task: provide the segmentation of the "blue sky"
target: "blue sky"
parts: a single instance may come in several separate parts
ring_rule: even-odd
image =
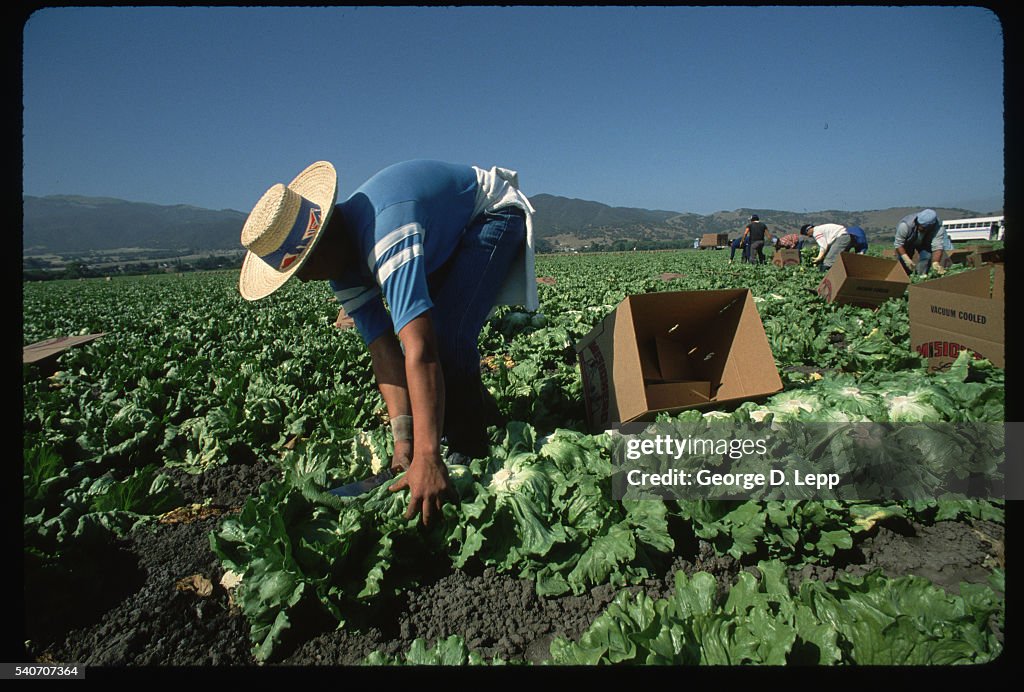
[[[248,211],[269,185],[286,182],[312,161],[330,159],[339,171],[340,200],[376,171],[401,159],[428,158],[517,169],[526,194],[549,193],[616,205],[701,213],[745,207],[797,211],[878,209],[896,206],[963,206],[983,212],[1003,206],[1003,31],[998,16],[980,7],[495,7],[176,8],[47,8],[32,14],[24,28],[24,194],[75,194]]]

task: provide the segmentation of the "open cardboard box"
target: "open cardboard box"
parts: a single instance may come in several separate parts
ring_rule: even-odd
[[[712,291],[665,292],[628,296],[576,346],[583,382],[588,424],[592,431],[606,430],[617,423],[652,420],[659,411],[674,413],[691,408],[707,408],[767,396],[783,389],[762,323],[749,288]]]
[[[960,264],[968,264],[971,256],[985,249],[979,246],[965,246],[944,252],[944,257],[948,257],[949,265]]]
[[[863,307],[877,307],[887,299],[903,296],[910,282],[906,272],[898,261],[844,252],[831,267],[817,287],[817,293],[828,302],[840,304],[850,304]]]
[[[796,266],[801,265],[801,251],[793,248],[779,248],[774,251],[772,261],[773,265],[781,267]]]
[[[1003,265],[988,265],[980,268],[915,284],[909,290],[908,307],[912,348],[928,360],[930,371],[945,368],[955,360],[961,350],[969,350],[1001,367],[1005,367],[1004,349],[1005,343],[1005,271]]]
[[[977,268],[987,264],[997,263],[1000,264],[1005,263],[1005,252],[1003,248],[997,249],[985,248],[976,251],[968,257],[967,263],[972,266]]]

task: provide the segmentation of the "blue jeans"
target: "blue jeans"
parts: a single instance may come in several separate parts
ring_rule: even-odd
[[[498,417],[497,405],[481,383],[478,338],[513,262],[525,244],[525,213],[515,206],[476,217],[466,230],[453,256],[440,268],[428,277],[428,286],[434,305],[432,319],[437,338],[445,389],[445,409],[444,432],[450,450],[474,457],[486,456],[490,450],[485,428]]]
[[[930,270],[932,251],[929,249],[919,249],[916,270],[917,274],[922,275],[927,275]]]
[[[840,254],[846,250],[851,245],[851,236],[845,233],[841,233],[836,239],[829,248],[822,262],[822,269],[827,271],[834,263],[838,259]]]
[[[735,253],[738,248],[742,247],[742,261],[746,262],[749,261],[749,252],[750,248],[749,243],[740,244],[738,239],[736,239],[730,243],[731,250],[730,255],[730,260],[734,259]]]

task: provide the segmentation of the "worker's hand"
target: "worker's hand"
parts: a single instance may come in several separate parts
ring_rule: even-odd
[[[354,319],[348,316],[344,308],[341,308],[335,321],[334,326],[339,329],[346,329],[354,327]]]
[[[932,270],[941,276],[945,274],[946,270],[941,264],[937,262],[933,262],[931,265]]]
[[[900,260],[907,270],[912,271],[914,270],[914,266],[913,261],[907,254],[898,254]]]
[[[818,265],[823,261],[823,257],[815,257],[812,261],[812,265]]]
[[[449,477],[447,469],[439,455],[415,457],[408,471],[397,481],[388,488],[392,493],[408,488],[410,492],[410,502],[404,518],[411,519],[420,513],[423,525],[429,525],[434,518],[440,516],[443,504],[447,502],[458,502],[458,497]]]

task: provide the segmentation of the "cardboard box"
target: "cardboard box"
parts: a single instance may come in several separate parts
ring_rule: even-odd
[[[702,235],[700,243],[700,248],[721,247],[728,246],[729,244],[728,233],[707,233]]]
[[[582,376],[588,425],[593,432],[605,430],[617,423],[652,420],[659,411],[674,413],[691,408],[709,408],[781,392],[782,385],[760,317],[749,288],[732,290],[665,292],[629,296],[575,346]]]
[[[850,304],[863,307],[877,307],[887,299],[902,296],[910,282],[906,272],[898,261],[875,257],[843,252],[839,257],[817,287],[817,293],[828,302],[840,304]]]
[[[775,249],[772,260],[773,265],[781,267],[797,266],[801,264],[801,251],[796,249],[784,248]]]
[[[979,249],[975,247],[966,247],[962,248],[957,248],[950,251],[944,252],[944,259],[948,258],[948,264],[949,266],[957,264],[968,264],[970,256],[974,255]]]
[[[992,245],[975,245],[956,246],[952,250],[943,251],[941,265],[947,269],[957,264],[969,265],[973,264],[971,258],[976,254],[982,252],[986,252],[992,249]]]
[[[973,252],[968,258],[968,264],[973,267],[977,268],[987,264],[1001,264],[1005,263],[1005,254],[1004,249],[999,249],[995,250],[990,249]]]
[[[971,350],[978,357],[987,359],[999,367],[1005,367],[1004,351],[1005,337],[1004,302],[1005,271],[1003,265],[989,265],[981,268],[923,282],[912,286],[909,291],[910,336],[912,348],[927,359],[930,370],[943,369],[954,361],[961,350]]]

